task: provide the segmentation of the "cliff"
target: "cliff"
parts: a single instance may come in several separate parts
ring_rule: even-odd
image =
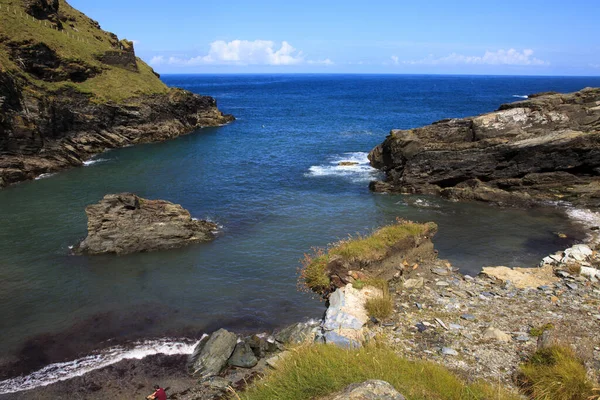
[[[65,0],[1,0],[0,5],[0,187],[16,182],[81,164],[91,156],[107,149],[139,143],[166,140],[205,126],[217,126],[233,120],[232,116],[221,114],[212,97],[200,96],[184,90],[168,88],[151,68],[135,55],[134,44],[101,29],[99,24],[73,8]]]
[[[383,143],[369,153],[370,164],[386,173],[386,181],[370,183],[371,190],[382,192],[436,194],[455,200],[476,200],[507,205],[531,205],[546,201],[567,201],[577,205],[600,207],[600,88],[588,88],[571,94],[548,93],[530,96],[528,100],[502,105],[498,111],[475,117],[442,120],[426,127],[407,130],[393,130]]]

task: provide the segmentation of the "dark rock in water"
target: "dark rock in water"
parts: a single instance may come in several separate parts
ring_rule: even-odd
[[[228,364],[235,367],[247,368],[251,368],[255,366],[258,362],[258,360],[249,344],[244,342],[239,342],[236,346],[233,353],[229,359]]]
[[[304,343],[308,341],[313,341],[316,333],[317,323],[312,324],[307,322],[303,323],[296,323],[289,326],[274,334],[274,338],[279,342],[285,344],[297,344]]]
[[[109,253],[122,254],[160,250],[178,247],[188,244],[212,240],[214,236],[213,231],[218,228],[213,222],[193,220],[188,211],[178,205],[162,200],[147,200],[130,193],[108,194],[98,203],[87,207],[86,212],[88,219],[88,235],[75,250],[76,253],[96,254]]]
[[[476,200],[507,205],[531,205],[550,200],[569,201],[578,205],[600,206],[600,88],[589,88],[570,94],[547,94],[533,97],[524,101],[502,105],[498,111],[475,117],[443,120],[421,128],[406,130],[393,130],[383,143],[369,153],[371,165],[386,172],[386,182],[375,182],[370,185],[371,190],[386,192],[437,194],[455,200]]]
[[[378,380],[371,380],[361,383],[355,383],[348,386],[340,393],[331,397],[331,400],[405,400],[405,397],[401,394],[390,384],[384,381]]]
[[[224,329],[221,329],[211,334],[208,340],[199,343],[195,348],[193,353],[188,361],[188,369],[191,374],[198,374],[203,377],[208,377],[218,375],[226,365],[228,360],[234,351],[237,343],[237,336]]]

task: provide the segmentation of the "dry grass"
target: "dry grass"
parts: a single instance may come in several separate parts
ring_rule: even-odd
[[[536,351],[528,362],[522,365],[520,369],[523,388],[532,399],[539,400],[586,400],[594,397],[594,391],[593,384],[587,379],[585,367],[582,362],[576,355],[570,346],[562,345],[557,345]]]
[[[246,392],[238,394],[240,398],[246,400],[270,400],[274,399],[297,400],[313,399],[332,394],[352,383],[365,381],[371,379],[380,379],[388,382],[410,400],[475,400],[480,399],[515,400],[519,397],[500,387],[493,386],[484,382],[468,384],[440,365],[423,361],[411,361],[401,358],[390,349],[383,346],[371,345],[358,349],[343,349],[329,345],[313,345],[301,347],[293,351],[292,355],[284,360],[277,370],[271,372],[263,379],[254,383]]]
[[[380,288],[382,291],[382,296],[375,297],[367,300],[365,305],[365,309],[366,309],[369,316],[377,318],[379,320],[383,320],[388,318],[392,315],[393,311],[394,304],[393,299],[389,291],[389,286],[387,282],[383,281],[383,283],[373,284],[373,286]]]

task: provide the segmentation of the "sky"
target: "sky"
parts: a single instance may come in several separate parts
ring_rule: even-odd
[[[69,0],[70,4],[100,22],[102,28],[134,41],[137,54],[160,73],[360,73],[536,75],[600,75],[600,5],[597,0],[529,0],[473,1],[421,0],[415,1],[389,0],[305,0],[301,1],[249,0],[210,1],[198,0],[101,0]]]

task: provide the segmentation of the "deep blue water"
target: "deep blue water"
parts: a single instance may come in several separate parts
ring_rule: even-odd
[[[436,221],[441,229],[434,241],[440,254],[465,272],[476,273],[485,265],[533,266],[541,257],[564,246],[582,234],[560,212],[553,210],[502,210],[480,204],[455,204],[433,198],[392,196],[369,193],[368,182],[377,175],[366,163],[366,152],[382,141],[391,129],[417,127],[445,118],[467,116],[496,110],[500,104],[519,100],[515,97],[543,91],[575,91],[587,86],[600,86],[600,78],[444,76],[317,75],[180,75],[162,77],[167,84],[215,97],[222,111],[234,114],[238,120],[227,126],[201,130],[173,141],[114,150],[98,156],[94,164],[0,190],[0,330],[3,338],[0,348],[0,361],[13,361],[25,341],[49,333],[58,355],[76,353],[110,338],[155,337],[170,335],[198,336],[202,331],[220,326],[258,330],[322,315],[324,304],[296,290],[296,271],[302,254],[314,246],[324,246],[355,232],[363,233],[399,217],[421,221]],[[164,252],[123,256],[82,257],[69,255],[69,246],[86,236],[85,206],[99,200],[104,194],[131,190],[142,197],[166,199],[184,205],[196,218],[208,217],[222,225],[222,234],[215,242]],[[359,167],[344,168],[336,166],[340,160],[360,160]],[[569,232],[570,240],[559,239],[554,232]]]

